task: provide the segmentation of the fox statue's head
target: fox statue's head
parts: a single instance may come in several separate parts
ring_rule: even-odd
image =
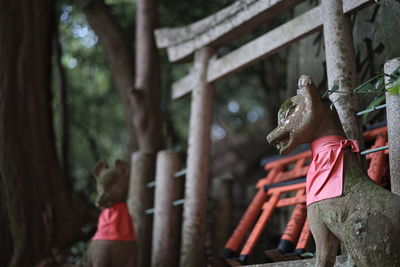
[[[130,168],[129,164],[120,160],[116,160],[113,168],[108,166],[107,162],[104,159],[95,165],[93,172],[96,178],[97,182],[97,188],[98,196],[96,201],[96,205],[100,207],[105,208],[112,206],[115,202],[125,202],[127,199],[129,183],[129,176]]]
[[[329,121],[328,127],[339,127],[337,131],[342,132],[340,123],[336,112],[334,108],[330,109],[329,105],[330,101],[321,100],[319,92],[312,80],[310,76],[302,75],[299,80],[298,85],[297,95],[285,101],[282,105],[278,113],[278,125],[267,137],[268,142],[273,145],[278,149],[280,154],[287,154],[294,150],[299,145],[305,143],[310,143],[318,137],[318,133],[321,131],[321,127],[326,126],[323,121]]]

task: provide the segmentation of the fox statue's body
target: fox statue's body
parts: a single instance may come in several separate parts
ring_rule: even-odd
[[[379,186],[369,179],[360,166],[358,154],[353,152],[348,148],[344,148],[343,189],[341,196],[322,200],[310,204],[307,209],[310,227],[316,243],[317,250],[316,266],[334,266],[339,241],[343,244],[357,267],[383,267],[400,266],[400,197]],[[283,104],[278,114],[278,127],[267,136],[268,142],[274,145],[279,149],[281,154],[286,154],[290,152],[298,145],[305,143],[311,143],[315,140],[330,136],[345,136],[336,111],[331,109],[329,101],[321,100],[319,93],[311,78],[303,75],[299,80],[299,88],[296,95]]]
[[[134,267],[136,259],[136,245],[134,229],[126,204],[129,184],[129,165],[123,161],[117,160],[114,168],[109,167],[105,161],[101,161],[94,167],[94,175],[97,180],[97,187],[98,195],[96,205],[104,209],[99,219],[98,229],[89,246],[86,267]]]

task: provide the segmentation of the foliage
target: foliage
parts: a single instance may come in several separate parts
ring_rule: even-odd
[[[340,91],[339,85],[333,85],[331,89],[325,91],[321,98],[328,98],[330,94],[335,93],[345,94],[364,95],[375,95],[374,99],[368,104],[367,109],[375,109],[379,105],[385,102],[385,93],[393,95],[400,95],[400,66],[391,74],[382,73],[374,76],[358,86],[350,92]],[[364,126],[368,120],[368,113],[364,113],[362,120]],[[338,97],[331,105],[340,100],[343,97]]]
[[[62,46],[62,64],[66,71],[68,96],[67,103],[70,109],[71,161],[71,174],[73,181],[73,187],[75,191],[82,192],[93,201],[95,196],[95,181],[92,177],[91,170],[95,163],[102,158],[112,160],[123,157],[125,153],[124,148],[127,141],[126,131],[124,131],[125,123],[122,104],[118,96],[103,52],[99,46],[97,37],[87,24],[84,14],[74,6],[66,4],[61,6],[59,32],[60,30],[60,42]],[[55,128],[58,138],[60,135],[59,111],[60,107],[60,90],[53,90],[53,104]]]
[[[386,73],[378,74],[365,82],[361,84],[351,91],[350,94],[369,94],[380,95],[386,92],[390,94],[395,95],[400,93],[400,67],[391,74],[384,74]],[[340,93],[347,94],[349,92],[339,91],[339,85],[334,84],[332,88],[326,91],[322,97],[325,98],[333,93]],[[389,78],[385,83],[385,77]]]

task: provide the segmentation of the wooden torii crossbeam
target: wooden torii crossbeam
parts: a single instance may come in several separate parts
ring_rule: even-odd
[[[215,49],[227,43],[262,24],[303,1],[299,0],[247,0],[236,2],[232,5],[204,19],[184,27],[174,28],[163,28],[155,31],[156,40],[158,48],[167,48],[168,55],[171,62],[177,62],[181,60],[191,58],[196,51],[203,47],[209,46]],[[233,74],[250,65],[277,52],[282,49],[322,28],[323,23],[322,8],[318,6],[272,30],[220,58],[212,58],[207,68],[207,82],[211,83]],[[174,83],[172,87],[172,95],[174,99],[184,96],[194,88],[196,81],[196,70],[192,69],[187,75]],[[365,6],[375,2],[370,0],[343,0],[343,14],[350,14]]]

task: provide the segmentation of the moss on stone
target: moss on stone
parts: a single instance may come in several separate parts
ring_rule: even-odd
[[[285,117],[286,114],[289,109],[294,106],[292,99],[289,99],[287,100],[282,104],[280,109],[278,113],[278,120],[281,120],[282,117]]]

